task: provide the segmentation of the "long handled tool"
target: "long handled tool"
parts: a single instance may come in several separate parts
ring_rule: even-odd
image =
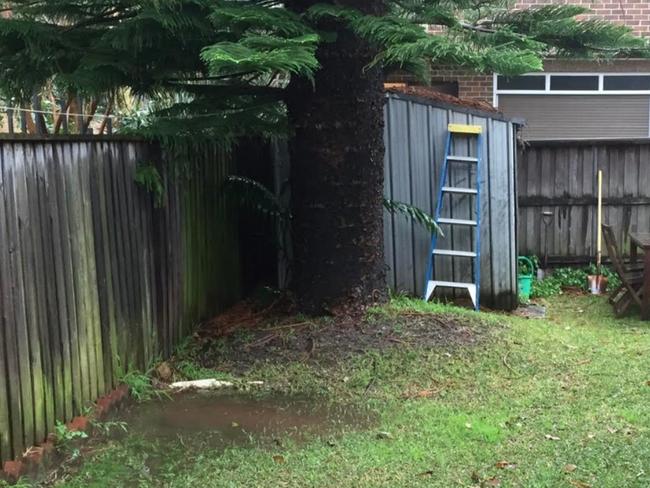
[[[597,274],[601,276],[602,254],[602,189],[603,175],[602,170],[598,170],[598,198],[597,221]]]
[[[607,279],[602,274],[602,189],[603,175],[602,170],[598,170],[598,191],[597,214],[597,245],[596,268],[596,275],[588,275],[588,283],[592,294],[597,295],[602,293],[605,291],[607,284]]]

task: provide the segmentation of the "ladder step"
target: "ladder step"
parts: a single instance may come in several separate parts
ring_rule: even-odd
[[[445,281],[434,281],[436,280],[429,282],[432,284],[437,287],[460,288],[476,287],[474,283],[453,282]]]
[[[471,188],[451,187],[444,187],[443,186],[442,191],[448,193],[469,194],[474,194],[474,195],[478,194],[478,190],[476,189]]]
[[[438,221],[439,224],[463,225],[470,226],[476,226],[477,222],[473,220],[454,219],[448,218],[440,218]]]
[[[478,125],[474,125],[456,124],[450,123],[452,124],[448,124],[448,131],[452,133],[458,133],[465,134],[478,135],[482,133],[482,126]]]
[[[478,158],[474,157],[459,156],[451,155],[450,155],[446,157],[449,161],[470,162],[474,163],[478,162]]]
[[[425,301],[428,301],[437,287],[457,288],[462,289],[466,289],[468,292],[476,309],[478,309],[477,294],[478,286],[474,283],[451,282],[447,281],[437,281],[428,281],[426,286],[425,297]]]
[[[435,249],[433,252],[434,255],[444,256],[461,257],[469,257],[474,258],[478,256],[475,252],[461,251],[449,250]]]

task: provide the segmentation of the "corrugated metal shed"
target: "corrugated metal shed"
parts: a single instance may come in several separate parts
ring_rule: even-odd
[[[433,215],[441,167],[443,161],[448,123],[474,124],[483,126],[485,135],[482,168],[482,210],[481,301],[486,307],[509,310],[517,306],[517,262],[516,133],[516,124],[499,113],[475,108],[466,104],[406,93],[387,92],[385,137],[386,149],[385,180],[385,194],[387,198],[417,206]],[[396,291],[422,295],[430,242],[430,237],[425,229],[402,216],[385,213],[385,244],[389,286]],[[465,258],[436,258],[437,279],[452,281],[471,281],[471,266]],[[455,248],[472,248],[471,234],[467,229],[455,230],[444,229],[445,237],[438,241],[440,248],[450,248],[451,239]],[[470,217],[470,196],[455,196],[451,212],[457,218]],[[451,175],[459,186],[467,186],[468,173],[464,172]],[[459,147],[454,151],[459,155],[470,155],[470,147]]]

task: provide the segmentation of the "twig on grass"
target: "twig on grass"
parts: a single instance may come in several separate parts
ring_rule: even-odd
[[[387,339],[387,341],[399,344],[407,344],[407,342],[394,336],[388,336]]]
[[[372,376],[370,380],[366,386],[363,394],[367,394],[371,388],[372,386],[373,388],[377,375],[377,365],[376,360],[373,356],[372,363]]]
[[[284,325],[280,326],[261,329],[262,332],[273,331],[281,330],[284,329],[288,329],[304,327],[310,325],[314,325],[313,322],[309,321],[304,321],[306,322],[301,322]]]
[[[246,344],[245,348],[248,349],[252,349],[257,348],[263,346],[277,338],[279,336],[275,333],[271,333],[257,340],[252,342],[253,343]]]
[[[521,374],[515,371],[509,364],[507,360],[510,351],[507,351],[505,355],[502,357],[502,361],[505,367],[516,377],[521,377]]]

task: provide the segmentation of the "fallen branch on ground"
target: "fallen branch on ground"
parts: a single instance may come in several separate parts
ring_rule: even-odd
[[[203,380],[182,381],[176,382],[169,385],[170,389],[178,391],[193,390],[193,389],[200,390],[212,390],[235,387],[236,386],[235,382],[213,379],[201,379]],[[260,386],[264,385],[264,382],[260,381],[250,381],[243,384],[250,386]]]

